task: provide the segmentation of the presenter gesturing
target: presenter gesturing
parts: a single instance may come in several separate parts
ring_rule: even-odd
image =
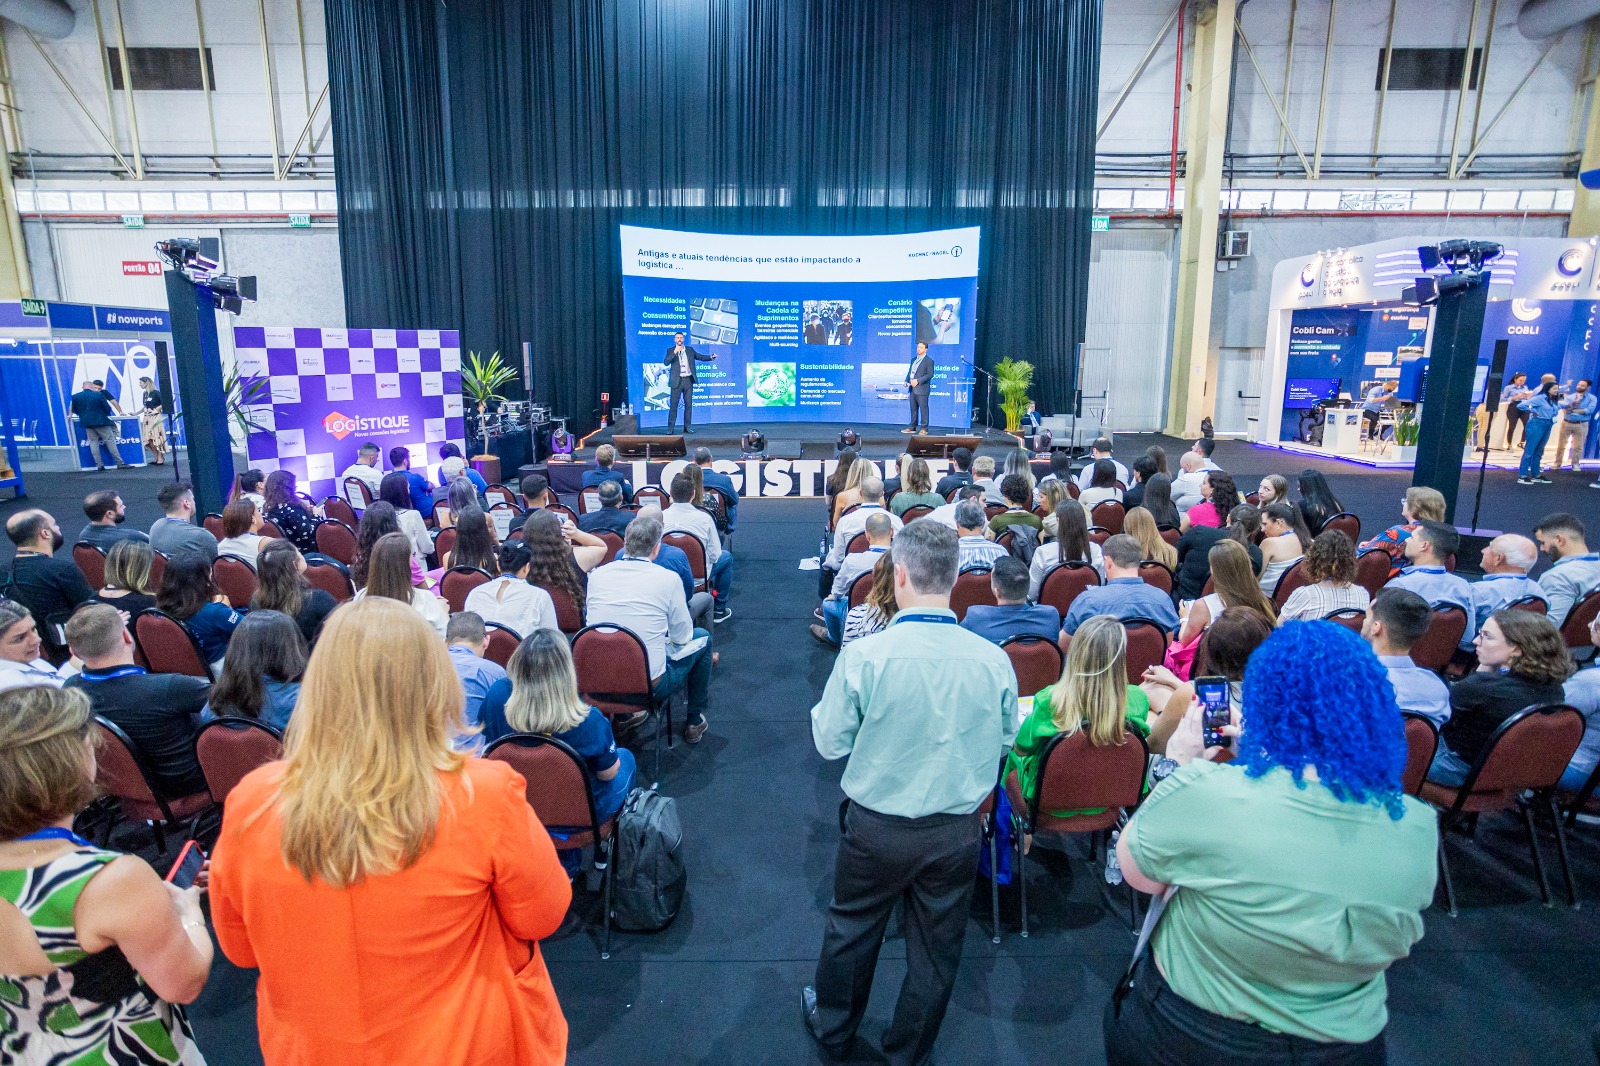
[[[716,354],[701,354],[691,346],[686,346],[684,333],[677,333],[674,337],[674,345],[667,350],[663,362],[669,369],[669,382],[670,388],[668,433],[673,432],[680,395],[683,402],[685,433],[692,433],[692,399],[694,386],[697,381],[695,361],[714,361]]]
[[[935,366],[934,361],[928,354],[928,344],[920,340],[917,344],[917,356],[912,360],[907,379],[910,399],[911,423],[902,433],[927,433],[929,422],[929,400],[931,381]]]

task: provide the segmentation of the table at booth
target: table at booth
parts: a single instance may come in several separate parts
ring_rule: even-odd
[[[121,461],[129,466],[145,466],[147,461],[142,440],[142,432],[139,415],[121,415],[113,418],[118,430],[118,441],[117,450]],[[90,450],[86,431],[77,415],[69,417],[72,428],[78,466],[81,471],[95,470],[104,459],[104,449],[99,449],[99,462]]]

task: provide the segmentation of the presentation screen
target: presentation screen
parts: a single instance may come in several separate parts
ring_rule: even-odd
[[[909,234],[850,237],[723,235],[621,226],[620,236],[629,396],[643,429],[666,427],[671,390],[668,357],[678,332],[701,359],[695,360],[694,423],[782,422],[909,423],[908,380],[919,339],[934,362],[929,405],[932,426],[967,429],[971,421],[979,234],[977,227]]]

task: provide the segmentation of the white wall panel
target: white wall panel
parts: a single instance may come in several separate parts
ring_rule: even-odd
[[[1164,420],[1170,349],[1173,264],[1176,230],[1164,227],[1120,228],[1094,235],[1089,287],[1089,305],[1085,363],[1082,380],[1086,411],[1091,405],[1090,396],[1109,391],[1112,407],[1109,425],[1113,431],[1147,431],[1160,428]]]
[[[112,225],[79,225],[63,224],[51,226],[61,285],[61,298],[67,302],[108,304],[136,307],[166,307],[167,301],[162,276],[129,276],[123,274],[123,261],[154,261],[160,259],[153,247],[156,241],[171,236],[219,237],[219,230],[184,226],[180,234],[159,228],[129,229]]]

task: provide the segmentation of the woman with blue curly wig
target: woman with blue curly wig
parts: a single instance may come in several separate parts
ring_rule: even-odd
[[[1280,1063],[1373,1066],[1386,1062],[1386,969],[1419,941],[1435,885],[1436,819],[1426,806],[1400,791],[1405,745],[1401,715],[1385,670],[1360,636],[1334,623],[1294,621],[1279,628],[1254,652],[1245,670],[1235,759],[1225,764],[1201,757],[1199,704],[1168,743],[1168,755],[1185,764],[1155,789],[1121,833],[1117,851],[1123,873],[1132,888],[1169,898],[1125,996],[1115,998],[1104,1017],[1107,1060],[1111,1066],[1190,1066]]]

